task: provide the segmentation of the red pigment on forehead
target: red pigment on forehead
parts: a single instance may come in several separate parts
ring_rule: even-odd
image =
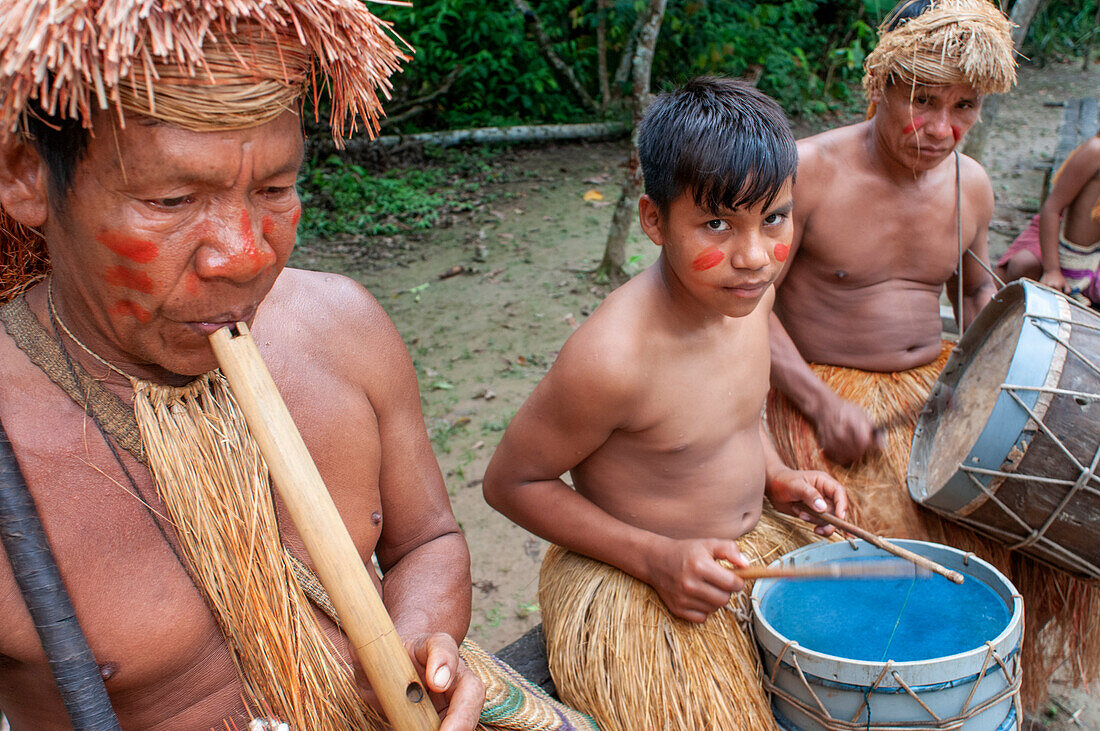
[[[198,295],[199,281],[198,275],[193,272],[188,272],[185,276],[184,285],[188,293],[192,295]]]
[[[147,273],[122,266],[109,267],[105,272],[104,280],[110,285],[134,290],[145,293],[151,293],[154,289],[154,283]]]
[[[138,322],[145,323],[151,320],[151,314],[145,309],[131,300],[120,300],[111,308],[111,312],[119,317],[133,316]]]
[[[115,253],[138,263],[147,263],[155,259],[158,254],[157,246],[150,241],[139,239],[110,231],[103,231],[96,236],[97,241]]]
[[[784,262],[789,258],[790,248],[787,244],[777,244],[774,248],[774,254],[777,261]]]
[[[952,125],[951,130],[954,140],[957,143],[961,139],[962,135],[962,131],[958,126]]]
[[[266,215],[261,218],[261,225],[262,231],[265,236],[270,236],[274,232],[275,224],[271,216]]]
[[[712,247],[707,249],[693,260],[691,266],[694,271],[704,271],[714,267],[721,263],[724,258],[722,252],[717,249]]]
[[[911,122],[903,128],[903,134],[911,134],[924,125],[924,119],[922,116],[914,117]]]

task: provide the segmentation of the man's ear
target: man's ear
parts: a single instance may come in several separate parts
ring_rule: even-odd
[[[657,246],[662,246],[664,242],[660,224],[660,212],[659,207],[654,200],[647,195],[642,195],[638,203],[639,213],[639,221],[642,229]]]
[[[48,172],[44,161],[35,149],[23,136],[16,133],[8,133],[5,139],[0,139],[0,207],[15,221],[29,227],[40,227],[45,223],[49,207],[48,190]]]

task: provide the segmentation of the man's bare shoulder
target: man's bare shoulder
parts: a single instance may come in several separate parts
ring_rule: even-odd
[[[836,172],[845,169],[849,169],[867,156],[864,148],[869,122],[864,122],[832,129],[798,140],[797,145],[799,158],[798,175],[798,183],[806,176],[814,177],[818,175]]]
[[[974,207],[985,216],[991,217],[994,203],[994,194],[990,177],[984,167],[976,160],[964,154],[959,154],[959,164],[960,180],[964,194]]]

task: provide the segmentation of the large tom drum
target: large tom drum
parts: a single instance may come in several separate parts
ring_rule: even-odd
[[[920,504],[1051,565],[1090,579],[1100,578],[1100,480],[1097,476],[1100,444],[1100,316],[1059,293],[1027,280],[1003,287],[966,332],[946,364],[917,423],[908,471],[909,494]]]

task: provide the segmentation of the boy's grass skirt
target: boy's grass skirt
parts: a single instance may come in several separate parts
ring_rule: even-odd
[[[762,670],[748,615],[748,588],[700,625],[673,617],[652,587],[608,565],[551,545],[541,568],[539,594],[551,674],[562,701],[592,716],[604,731],[682,729],[775,729],[770,703],[761,686]],[[742,553],[755,564],[766,564],[803,545],[819,540],[809,525],[767,509],[756,529],[737,541]]]
[[[939,359],[925,366],[896,373],[879,373],[832,366],[811,365],[819,377],[840,396],[861,405],[876,423],[892,424],[886,436],[887,448],[870,454],[851,467],[842,467],[827,460],[819,449],[812,427],[788,399],[774,391],[769,396],[766,420],[779,454],[792,468],[825,470],[847,487],[852,521],[861,526],[883,536],[931,541],[971,552],[994,565],[1010,579],[1024,597],[1025,621],[1022,662],[1023,674],[1022,700],[1025,708],[1034,710],[1046,700],[1048,679],[1061,664],[1068,661],[1073,681],[1080,683],[1091,682],[1100,672],[1100,589],[1013,551],[996,542],[919,506],[909,495],[905,479],[916,420],[948,356],[951,346],[946,343]]]

